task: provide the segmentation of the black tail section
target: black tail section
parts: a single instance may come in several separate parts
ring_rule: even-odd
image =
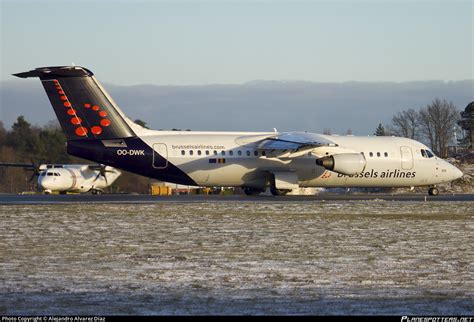
[[[92,72],[85,68],[76,66],[62,66],[60,67],[45,67],[22,73],[14,74],[16,76],[24,78],[31,77],[39,77],[44,87],[59,121],[68,140],[83,139],[113,139],[131,137],[136,135],[126,122],[123,114],[115,105],[110,97],[95,78]]]

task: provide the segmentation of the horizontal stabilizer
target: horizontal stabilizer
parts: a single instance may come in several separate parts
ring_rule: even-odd
[[[41,79],[51,79],[61,77],[80,77],[93,76],[93,73],[89,70],[83,67],[69,66],[57,66],[53,67],[40,67],[30,71],[13,74],[14,76],[22,78],[37,77]]]

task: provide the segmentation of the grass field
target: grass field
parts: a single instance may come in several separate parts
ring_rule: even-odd
[[[474,314],[474,210],[471,202],[400,202],[373,200],[369,201],[274,203],[243,202],[173,203],[137,205],[116,205],[85,204],[0,206],[0,314],[99,314],[382,314],[410,315],[438,314]]]

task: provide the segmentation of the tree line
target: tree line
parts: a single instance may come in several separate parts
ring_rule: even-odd
[[[417,110],[410,108],[397,113],[392,117],[391,124],[384,127],[381,123],[376,129],[374,134],[379,136],[388,135],[400,136],[424,142],[438,155],[444,158],[448,156],[450,146],[459,146],[468,149],[472,149],[474,138],[474,102],[469,103],[466,107],[464,111],[460,111],[453,103],[445,100],[436,99],[428,105]]]

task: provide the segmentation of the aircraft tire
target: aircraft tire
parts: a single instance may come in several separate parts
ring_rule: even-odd
[[[435,187],[433,187],[428,190],[428,194],[432,196],[436,196],[439,195],[439,189]]]
[[[262,191],[263,190],[254,188],[246,187],[245,187],[244,190],[245,195],[249,196],[256,195],[260,194]]]
[[[270,191],[272,195],[277,196],[283,196],[290,192],[292,190],[288,190],[278,189],[274,187],[270,187]]]

